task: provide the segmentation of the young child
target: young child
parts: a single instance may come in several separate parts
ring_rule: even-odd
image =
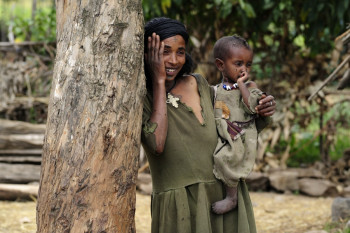
[[[227,36],[220,39],[215,43],[214,52],[215,64],[222,74],[223,78],[223,82],[217,86],[216,93],[214,111],[216,124],[219,135],[218,143],[214,153],[214,173],[216,177],[224,183],[226,190],[226,198],[212,204],[213,211],[218,214],[223,214],[235,208],[237,204],[237,185],[245,185],[244,179],[249,175],[254,165],[256,156],[258,132],[262,130],[267,124],[267,119],[258,118],[255,108],[258,104],[259,99],[264,93],[258,89],[256,84],[248,79],[253,60],[253,52],[245,39],[239,36]],[[251,202],[248,195],[248,200],[243,200]]]

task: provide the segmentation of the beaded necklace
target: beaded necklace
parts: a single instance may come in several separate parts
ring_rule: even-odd
[[[228,90],[237,89],[238,88],[238,84],[236,83],[235,82],[232,86],[232,87],[229,85],[223,84],[223,88],[228,91]]]

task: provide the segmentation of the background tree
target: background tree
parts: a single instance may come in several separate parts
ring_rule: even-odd
[[[192,54],[198,65],[205,65],[210,64],[211,68],[203,66],[199,68],[205,69],[205,73],[210,72],[207,76],[210,82],[214,83],[218,81],[219,75],[215,70],[212,60],[211,50],[215,41],[224,35],[240,34],[247,38],[254,48],[256,59],[255,76],[259,78],[272,77],[278,77],[283,66],[295,57],[295,53],[301,53],[305,59],[313,57],[317,54],[330,52],[334,46],[333,39],[346,30],[346,24],[350,22],[350,0],[333,0],[329,1],[323,0],[316,2],[312,0],[258,0],[254,1],[238,0],[209,0],[204,3],[199,0],[144,0],[143,4],[146,21],[153,17],[163,15],[183,21],[187,26],[191,36],[192,48]],[[280,78],[292,78],[284,76]]]
[[[79,2],[75,1],[57,1],[57,50],[49,108],[46,133],[43,151],[40,187],[37,208],[37,232],[135,232],[134,222],[135,202],[135,183],[139,152],[142,105],[141,101],[144,91],[143,60],[143,19],[141,2],[137,0],[121,1],[107,1],[92,0]]]
[[[322,148],[326,147],[331,149],[323,150],[335,160],[341,157],[345,148],[349,148],[350,144],[345,140],[349,136],[349,112],[342,110],[350,107],[348,102],[340,100],[344,94],[340,94],[336,97],[326,97],[335,100],[323,104],[327,107],[320,106],[323,100],[316,98],[310,102],[306,101],[311,89],[321,80],[325,79],[336,67],[349,52],[350,48],[338,46],[335,50],[335,38],[346,31],[350,21],[350,0],[322,0],[318,1],[308,0],[258,0],[254,1],[238,0],[209,0],[204,3],[198,0],[143,0],[143,6],[146,21],[155,16],[163,15],[178,19],[186,24],[191,36],[190,51],[197,65],[195,71],[203,74],[212,85],[220,82],[220,74],[215,67],[212,54],[212,49],[216,40],[224,35],[239,34],[248,39],[254,50],[254,60],[251,78],[257,82],[260,88],[273,95],[278,101],[278,107],[274,125],[270,127],[274,132],[267,130],[262,135],[265,141],[259,161],[264,161],[264,156],[268,153],[283,164],[287,161],[288,165],[297,166],[301,164],[309,164],[321,159]],[[339,78],[349,66],[347,66],[338,74]],[[322,134],[328,134],[326,138],[322,141]]]

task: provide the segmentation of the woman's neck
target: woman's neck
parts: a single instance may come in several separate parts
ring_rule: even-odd
[[[167,93],[171,92],[171,91],[176,85],[176,79],[175,79],[171,82],[166,82],[165,85],[166,91]]]

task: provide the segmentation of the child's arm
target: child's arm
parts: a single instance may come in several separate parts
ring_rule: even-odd
[[[240,76],[242,77],[238,78],[237,83],[242,96],[244,102],[248,108],[250,108],[249,103],[249,99],[250,93],[248,89],[249,88],[257,88],[257,85],[253,82],[245,83],[248,79],[248,74],[249,73],[245,72]]]

